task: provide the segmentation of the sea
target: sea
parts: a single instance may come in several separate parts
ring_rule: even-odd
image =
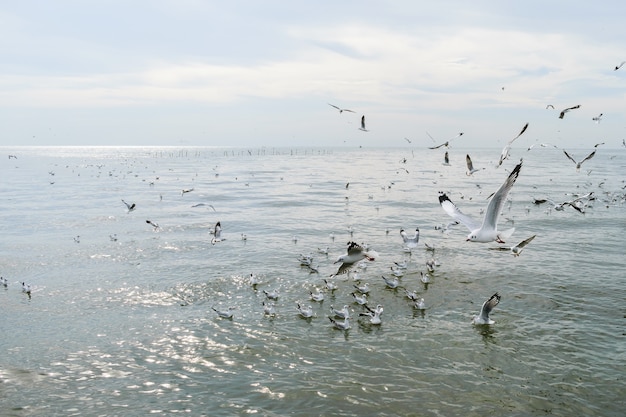
[[[0,147],[0,274],[8,283],[0,288],[0,416],[375,416],[481,416],[495,413],[508,416],[625,416],[626,404],[626,203],[626,147],[602,147],[578,169],[558,148],[512,148],[510,157],[497,167],[501,149],[449,149],[450,165],[444,165],[444,148],[433,150],[409,146],[393,148],[39,147]],[[499,217],[499,229],[516,228],[505,244],[466,242],[467,228],[454,224],[439,204],[438,195],[445,192],[464,214],[480,219],[490,199],[521,158],[524,164]],[[346,252],[349,241],[357,243],[376,256],[339,276],[337,258]],[[369,308],[383,307],[382,324],[372,324],[351,293],[367,282]],[[494,325],[472,324],[484,301],[497,292],[502,299],[489,315]],[[346,304],[351,314],[349,330],[336,329],[328,316]],[[389,289],[381,276],[390,277],[397,263],[404,264],[399,288]],[[399,230],[412,234],[417,227],[421,233],[418,247],[406,250]],[[265,291],[278,291],[274,315],[264,315]],[[520,256],[493,248],[513,246],[535,234]],[[425,309],[416,308],[404,289],[424,298]],[[567,149],[572,158],[582,160],[592,149]],[[312,318],[301,318],[296,305],[313,307]],[[465,156],[469,153],[478,172],[468,177]],[[231,310],[232,318],[221,318],[214,310]],[[218,221],[222,229],[220,240],[211,235]],[[325,295],[322,302],[309,299],[319,290]],[[437,266],[429,273],[425,262],[435,259]],[[577,210],[566,203],[582,197]],[[338,287],[329,291],[324,280]]]

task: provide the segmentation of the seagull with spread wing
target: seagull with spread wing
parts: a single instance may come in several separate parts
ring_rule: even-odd
[[[461,136],[465,133],[461,132],[455,136],[447,141],[439,145],[431,147],[428,148],[431,149],[437,149],[441,147],[445,147],[448,148],[450,143],[452,140]],[[427,132],[426,132],[429,137],[434,141],[432,142],[436,142],[434,138]]]
[[[472,320],[473,324],[490,325],[496,322],[492,320],[489,317],[490,312],[499,304],[501,297],[497,292],[491,296],[488,300],[483,303],[479,315],[475,316]]]
[[[567,158],[573,162],[576,166],[576,170],[579,171],[581,167],[582,163],[594,157],[596,152],[595,150],[578,163],[572,156],[568,154],[566,150],[563,150],[563,151]]]
[[[559,115],[559,119],[563,119],[566,113],[570,112],[569,111],[577,109],[581,107],[580,105],[576,105],[565,109],[561,111]]]
[[[339,107],[330,103],[326,103],[330,106],[337,109],[341,115],[344,111],[348,112],[355,113],[353,110],[342,108]]]
[[[461,212],[448,197],[445,193],[439,196],[439,201],[445,212],[456,220],[464,224],[470,231],[466,241],[485,243],[496,241],[499,243],[505,243],[504,240],[511,236],[515,229],[513,228],[503,232],[498,231],[497,226],[497,222],[503,206],[509,192],[519,175],[523,161],[520,161],[511,172],[505,181],[492,197],[487,207],[482,223],[477,221]]]
[[[497,167],[501,166],[504,161],[504,160],[508,159],[509,155],[509,153],[512,143],[518,138],[525,132],[529,125],[529,123],[526,123],[518,135],[509,141],[502,151]]]

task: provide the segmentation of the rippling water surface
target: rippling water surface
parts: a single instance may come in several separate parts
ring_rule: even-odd
[[[623,415],[626,359],[624,291],[626,212],[623,201],[626,149],[603,149],[578,172],[559,150],[518,150],[501,168],[494,168],[499,149],[471,151],[475,166],[487,169],[466,177],[463,150],[450,149],[451,166],[442,166],[443,152],[405,149],[310,150],[179,148],[1,148],[0,274],[10,281],[6,289],[0,287],[0,414],[10,416],[133,415],[286,415],[481,416],[496,410],[507,415]],[[497,244],[465,243],[466,230],[458,225],[445,234],[434,227],[451,221],[438,204],[438,191],[446,191],[465,213],[477,216],[520,156],[525,162],[500,221],[501,228],[517,227],[510,244],[538,235],[519,257],[486,249]],[[320,288],[335,270],[334,261],[350,240],[367,243],[379,256],[357,275],[371,286],[370,303],[384,305],[382,326],[369,325],[352,299],[354,276],[331,278],[339,287],[321,303],[309,301],[309,291]],[[386,289],[381,275],[389,273],[394,261],[409,261],[402,285],[423,295],[427,310],[415,310],[402,291]],[[533,198],[548,197],[560,201],[592,191],[598,197],[583,215],[570,208],[560,212],[532,203]],[[498,290],[503,299],[491,315],[497,324],[482,327],[470,324],[484,300]],[[328,319],[330,306],[349,306],[354,317],[349,331],[335,330]],[[421,229],[420,246],[411,253],[403,252],[399,229]],[[431,255],[422,243],[434,244],[439,265],[427,285],[418,279]],[[275,317],[263,316],[264,290],[279,289]],[[312,304],[316,316],[303,320],[296,313],[296,303]],[[318,274],[300,266],[298,255],[312,253]],[[225,240],[212,246],[210,229],[220,220]],[[220,319],[211,308],[235,307],[233,319]],[[253,289],[247,279],[252,272],[263,281]],[[21,292],[21,281],[32,284],[31,298]],[[129,214],[120,199],[137,204]],[[161,225],[156,232],[146,219]],[[317,252],[328,246],[329,255]]]

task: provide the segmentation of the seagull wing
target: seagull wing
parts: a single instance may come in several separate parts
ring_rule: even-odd
[[[466,154],[466,160],[468,171],[471,172],[474,170],[472,161],[469,155],[470,154]]]
[[[361,254],[364,250],[363,247],[354,242],[350,242],[348,246],[348,250],[347,251],[349,257]]]
[[[343,111],[355,113],[355,111],[348,109],[343,109]]]
[[[520,249],[524,248],[527,244],[531,242],[536,236],[537,235],[534,235],[530,237],[521,242],[517,245],[516,246]]]
[[[337,110],[341,110],[340,107],[337,106],[329,103],[326,103],[332,107],[336,108]]]
[[[529,125],[529,123],[526,123],[518,135],[512,139],[509,143],[510,144],[519,137],[525,132]]]
[[[366,127],[365,126],[365,117],[366,116],[362,115],[361,122],[361,127],[364,131]]]
[[[583,159],[580,163],[581,164],[587,160],[591,159],[591,157],[592,159],[594,155],[595,157],[595,151],[596,153],[595,149],[593,152]]]
[[[492,197],[488,205],[481,228],[487,228],[496,229],[497,221],[507,196],[519,175],[523,161],[520,161],[511,172],[505,181]]]
[[[215,238],[219,238],[221,234],[221,222],[218,221],[215,226],[214,229],[214,236]]]
[[[569,155],[564,149],[563,151],[567,158],[573,162],[573,163],[577,164],[577,163],[574,159],[574,158]]]
[[[481,224],[470,217],[461,212],[448,197],[446,194],[444,194],[439,196],[439,201],[442,207],[446,213],[456,220],[462,223],[471,231],[476,230]]]
[[[501,297],[498,293],[494,293],[488,300],[483,303],[480,314],[480,317],[485,319],[486,320],[488,319],[489,315],[490,312],[498,305],[501,298]]]

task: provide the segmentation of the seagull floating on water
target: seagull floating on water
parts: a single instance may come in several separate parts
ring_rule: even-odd
[[[304,318],[311,318],[313,315],[313,310],[311,306],[302,306],[301,304],[297,303],[297,309],[300,316]]]
[[[369,322],[374,325],[378,325],[382,323],[382,320],[380,316],[381,312],[380,314],[377,309],[376,311],[371,311],[360,313],[359,316],[364,316],[369,317]]]
[[[279,294],[278,290],[271,290],[269,291],[263,290],[263,292],[268,299],[273,300],[277,300],[279,296]]]
[[[513,233],[514,228],[504,232],[497,231],[497,222],[507,196],[519,175],[523,161],[520,160],[499,189],[495,192],[488,205],[483,220],[482,224],[461,212],[448,197],[445,193],[439,196],[439,201],[442,207],[447,214],[464,224],[471,231],[467,237],[467,241],[486,243],[494,240],[500,243],[504,243],[504,239],[508,238]]]
[[[475,324],[483,324],[490,325],[496,322],[492,320],[489,317],[490,312],[497,306],[500,301],[501,297],[497,292],[491,296],[488,300],[484,302],[481,308],[479,315],[474,317],[472,321],[474,325]]]
[[[534,235],[511,247],[494,247],[488,248],[492,250],[509,251],[516,257],[520,255],[524,247],[530,243],[536,236],[537,235]]]
[[[233,310],[236,308],[231,306],[226,310],[219,310],[214,307],[212,307],[212,308],[217,314],[220,318],[231,319],[233,316]]]
[[[337,317],[345,319],[350,317],[350,314],[349,309],[347,305],[344,305],[342,309],[338,310],[334,309],[334,308],[331,304],[330,308],[331,314],[332,314]]]
[[[331,317],[329,317],[330,322],[332,323],[334,327],[340,330],[347,330],[351,327],[349,322],[349,318],[345,318],[343,322],[338,321],[334,319]]]

